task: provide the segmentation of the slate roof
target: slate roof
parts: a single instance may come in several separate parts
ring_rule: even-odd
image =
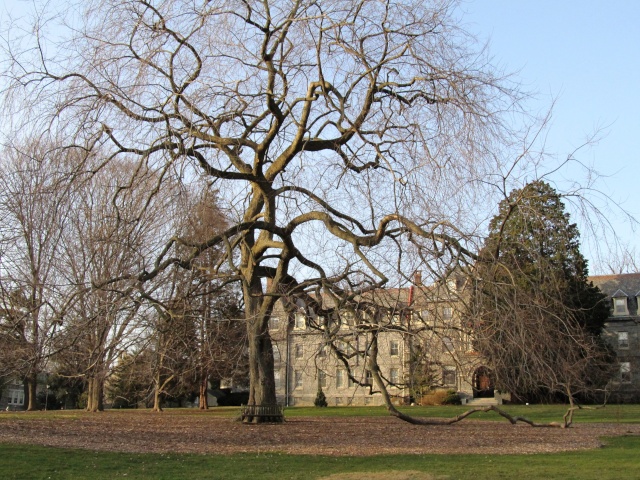
[[[629,297],[634,297],[640,295],[640,273],[632,273],[630,274],[604,275],[598,276],[592,276],[588,278],[593,282],[593,284],[599,287],[603,293],[610,297],[616,296],[620,296],[620,290]]]

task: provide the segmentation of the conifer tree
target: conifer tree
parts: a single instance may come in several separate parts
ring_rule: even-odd
[[[494,373],[497,387],[510,392],[523,400],[561,393],[572,398],[577,393],[591,391],[605,382],[609,371],[610,357],[599,336],[610,311],[605,297],[588,279],[587,261],[580,251],[579,232],[576,224],[571,222],[560,195],[545,181],[536,181],[514,191],[500,203],[498,214],[490,222],[488,236],[478,262],[474,309],[476,348],[488,361]]]

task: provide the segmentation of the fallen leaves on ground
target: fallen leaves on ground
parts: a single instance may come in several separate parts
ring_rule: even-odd
[[[602,444],[600,437],[640,433],[640,424],[576,424],[570,429],[536,428],[504,422],[467,420],[451,426],[421,426],[411,425],[391,417],[306,417],[289,419],[284,424],[268,425],[245,425],[230,418],[223,418],[204,412],[173,414],[169,411],[154,413],[147,411],[110,411],[98,413],[70,412],[47,414],[29,418],[29,414],[0,418],[0,442],[32,444],[103,451],[216,454],[281,452],[291,454],[309,454],[343,456],[363,456],[383,454],[525,454],[599,448]]]

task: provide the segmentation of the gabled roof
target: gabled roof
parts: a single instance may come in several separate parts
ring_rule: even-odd
[[[612,298],[615,298],[628,297],[628,294],[620,289],[619,288],[616,292],[611,295]]]
[[[640,292],[640,273],[632,273],[630,274],[604,275],[598,276],[592,276],[588,278],[593,282],[593,284],[599,287],[603,293],[612,298],[623,296],[629,296],[628,292],[639,292],[634,296],[638,296]]]

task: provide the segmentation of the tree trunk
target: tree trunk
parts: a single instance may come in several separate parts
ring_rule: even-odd
[[[161,381],[159,372],[156,373],[154,380],[154,401],[152,411],[157,412],[162,412],[161,401],[161,392],[162,388],[161,385]]]
[[[104,410],[103,399],[103,395],[104,383],[101,378],[95,377],[91,377],[88,379],[87,398],[87,406],[86,410],[89,412],[96,412]]]
[[[248,338],[250,387],[248,405],[277,405],[274,375],[274,365],[272,345],[268,330],[268,317],[261,312],[259,307],[262,291],[259,277],[253,281],[251,290],[245,287],[244,296]],[[246,417],[244,423],[260,423],[266,419],[259,417]]]
[[[39,407],[37,399],[37,374],[33,373],[28,375],[25,380],[25,395],[27,407],[26,408],[27,411],[36,411]]]
[[[207,390],[208,383],[208,379],[206,374],[202,374],[201,376],[199,388],[199,409],[204,410],[208,410],[208,388]]]

